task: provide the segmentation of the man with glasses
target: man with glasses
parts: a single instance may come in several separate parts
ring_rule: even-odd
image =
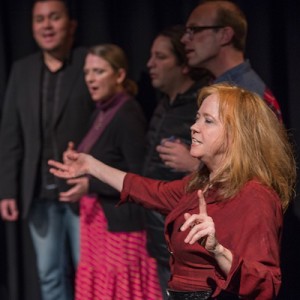
[[[184,43],[189,67],[200,67],[205,68],[211,72],[215,78],[214,83],[227,82],[234,84],[249,90],[255,92],[261,96],[275,113],[279,120],[281,120],[281,112],[278,102],[262,80],[252,68],[248,60],[245,60],[244,55],[247,31],[247,22],[244,14],[237,5],[229,1],[223,0],[205,0],[200,3],[192,12],[187,21],[184,35],[181,40]],[[189,155],[189,151],[179,144],[166,143],[159,150],[164,156],[164,161],[167,166],[180,171],[192,171],[198,168],[196,164],[193,168],[184,163]]]
[[[203,67],[209,70],[216,78],[215,82],[227,81],[255,92],[263,98],[276,114],[279,119],[281,119],[281,114],[278,102],[267,88],[265,84],[251,67],[249,61],[244,59],[244,54],[247,31],[247,22],[244,14],[236,5],[229,1],[221,0],[206,0],[196,7],[188,19],[185,33],[182,38],[182,41],[185,45],[186,53],[189,65],[195,67]]]

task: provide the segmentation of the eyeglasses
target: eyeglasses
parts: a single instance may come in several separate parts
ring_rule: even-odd
[[[205,30],[212,29],[218,29],[223,28],[226,26],[218,25],[214,25],[210,26],[189,26],[185,28],[185,34],[187,34],[191,40],[193,38],[195,33],[201,32]]]

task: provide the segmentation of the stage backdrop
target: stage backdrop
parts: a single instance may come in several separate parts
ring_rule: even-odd
[[[165,27],[174,24],[184,23],[191,10],[199,2],[192,0],[70,0],[79,24],[76,40],[77,44],[87,46],[110,42],[120,45],[127,53],[130,63],[130,76],[138,82],[140,89],[138,99],[142,105],[146,115],[149,119],[156,103],[155,94],[151,87],[146,67],[150,47],[153,39],[158,32]],[[249,22],[249,31],[246,55],[250,60],[253,66],[270,87],[279,101],[282,109],[285,124],[289,128],[296,147],[300,144],[300,103],[299,99],[300,89],[300,63],[299,59],[300,47],[300,2],[289,0],[283,2],[279,0],[241,0],[237,2],[245,12]],[[38,286],[32,248],[28,233],[26,220],[15,224],[5,224],[0,221],[0,300],[32,300],[39,299]],[[32,0],[0,0],[0,111],[3,101],[3,97],[11,65],[14,61],[31,53],[37,49],[31,35],[31,12]],[[300,299],[300,287],[299,282],[300,274],[300,233],[300,209],[299,200],[296,200],[285,215],[285,222],[282,246],[282,258],[283,284],[279,299]]]

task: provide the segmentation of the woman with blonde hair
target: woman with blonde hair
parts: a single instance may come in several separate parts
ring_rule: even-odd
[[[275,115],[258,95],[240,88],[223,84],[216,84],[202,89],[199,96],[199,108],[194,125],[190,126],[192,142],[190,153],[201,161],[200,167],[195,173],[180,180],[167,183],[150,179],[120,171],[104,164],[85,154],[73,154],[69,156],[70,164],[68,165],[53,161],[48,162],[53,167],[50,173],[63,178],[70,178],[86,174],[90,174],[121,191],[122,202],[135,202],[149,208],[154,208],[166,215],[165,234],[172,257],[170,261],[172,275],[168,287],[169,298],[177,300],[186,299],[274,299],[278,294],[281,283],[280,258],[280,243],[283,219],[283,213],[292,197],[296,174],[296,167],[292,149],[286,131]]]
[[[122,299],[135,300],[151,300],[162,299],[156,274],[156,262],[148,256],[146,248],[146,234],[144,228],[143,208],[133,203],[129,203],[117,209],[116,205],[120,200],[120,194],[117,190],[91,177],[86,176],[69,180],[68,183],[74,185],[66,192],[60,194],[60,201],[80,201],[80,259],[76,277],[76,299],[83,300],[105,299],[110,300]],[[64,159],[67,164],[69,155],[78,151],[90,154],[108,164],[127,172],[139,173],[144,156],[146,123],[141,109],[134,97],[137,92],[137,86],[128,76],[128,64],[125,54],[121,48],[113,44],[103,44],[90,48],[86,57],[84,67],[85,80],[91,96],[96,104],[96,109],[91,121],[90,129],[75,151],[73,143],[69,142],[69,148],[64,154]]]

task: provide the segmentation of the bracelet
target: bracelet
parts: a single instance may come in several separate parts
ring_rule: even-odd
[[[215,256],[216,256],[220,255],[224,253],[224,249],[226,249],[219,243],[218,242],[214,249],[208,251],[211,253]]]

